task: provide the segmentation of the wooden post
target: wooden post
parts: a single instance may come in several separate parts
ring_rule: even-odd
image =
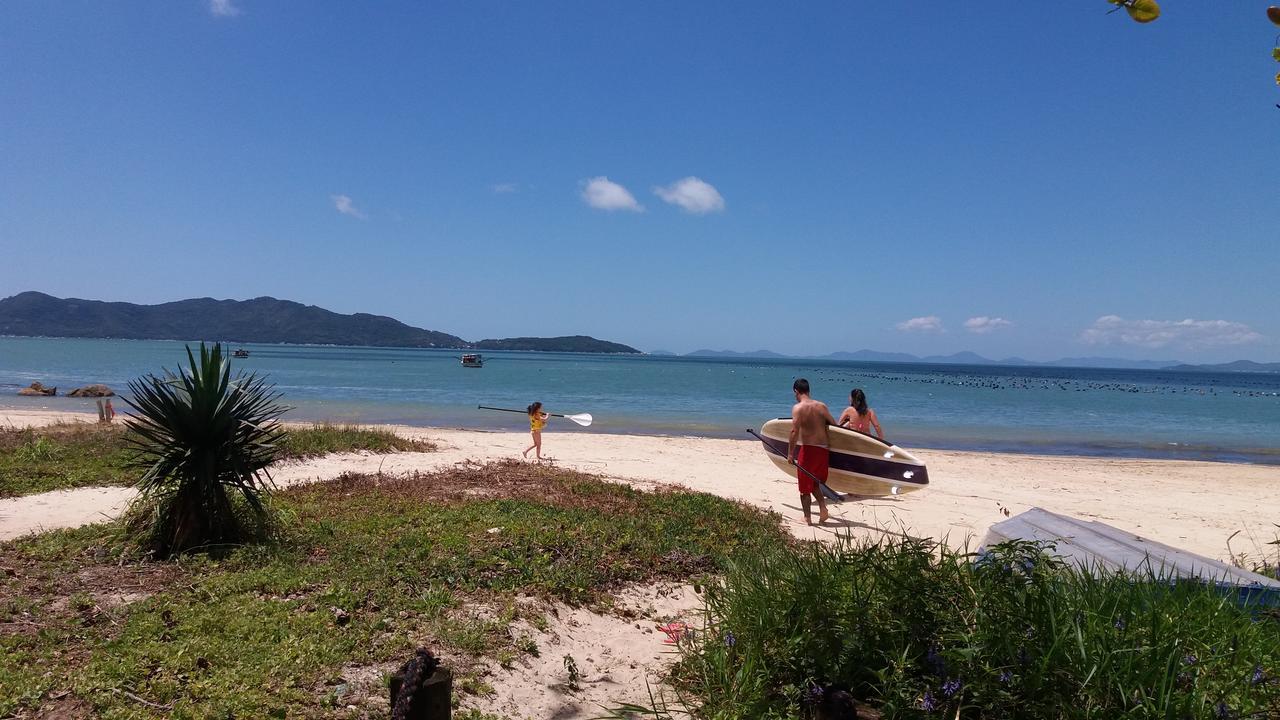
[[[416,693],[409,713],[403,720],[451,720],[452,678],[451,672],[446,668],[440,666],[432,675],[424,680]],[[391,677],[390,692],[391,707],[395,708],[403,683],[403,678],[398,674]]]

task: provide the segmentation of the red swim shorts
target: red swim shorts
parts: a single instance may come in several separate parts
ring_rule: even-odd
[[[825,447],[801,445],[798,448],[796,461],[800,468],[807,470],[821,481],[825,483],[828,477],[829,461],[829,451]],[[800,494],[818,493],[817,483],[808,474],[797,468],[797,479]]]

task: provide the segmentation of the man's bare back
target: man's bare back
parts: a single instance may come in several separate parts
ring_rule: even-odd
[[[792,412],[793,427],[795,428],[795,444],[800,445],[809,445],[823,447],[827,447],[829,443],[828,426],[837,424],[825,403],[813,399],[804,395],[793,407]]]

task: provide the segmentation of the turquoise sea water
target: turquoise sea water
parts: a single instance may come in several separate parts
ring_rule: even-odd
[[[528,428],[523,416],[476,410],[478,404],[518,408],[540,399],[551,412],[591,412],[597,419],[589,431],[601,432],[746,437],[744,429],[790,412],[792,379],[807,376],[817,396],[839,414],[852,387],[864,387],[890,439],[904,446],[1026,452],[1229,460],[1280,464],[1280,375],[1046,368],[1025,368],[788,360],[746,360],[538,353],[486,352],[484,369],[461,368],[458,351],[314,346],[248,345],[252,357],[234,361],[236,368],[267,374],[293,407],[289,419],[380,422],[487,429]],[[124,393],[128,380],[185,360],[182,342],[0,337],[0,406],[90,411],[93,400],[18,397],[15,390],[37,380],[64,390],[100,381]],[[549,429],[583,432],[563,419]]]

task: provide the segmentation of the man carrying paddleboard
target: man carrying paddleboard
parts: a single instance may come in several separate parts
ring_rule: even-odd
[[[799,378],[793,383],[793,391],[797,401],[792,410],[792,425],[788,445],[788,460],[797,467],[797,480],[806,524],[812,525],[811,516],[811,495],[816,497],[819,507],[819,524],[823,524],[829,517],[827,505],[817,483],[827,481],[829,466],[829,448],[828,426],[837,424],[826,405],[810,398],[810,387],[807,379]]]

